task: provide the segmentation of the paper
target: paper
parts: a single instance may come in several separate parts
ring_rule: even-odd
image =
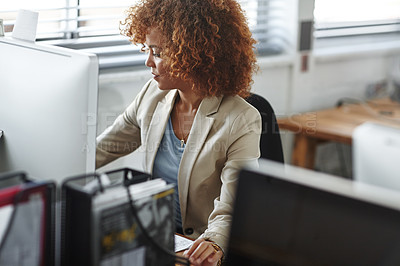
[[[9,204],[10,205],[7,205],[0,207],[0,242],[1,242],[4,236],[4,234],[8,226],[8,224],[14,208],[13,205]]]
[[[12,34],[12,37],[18,39],[33,42],[36,40],[36,33],[39,13],[37,12],[27,10],[23,10],[21,9],[18,13],[15,24]]]
[[[36,195],[32,194],[27,202],[19,203],[15,211],[16,212],[7,236],[7,240],[2,247],[0,261],[0,265],[19,265],[23,266],[34,265],[40,265],[41,255],[41,244],[43,240],[43,234],[42,229],[44,229],[44,203],[40,195]]]
[[[187,249],[191,246],[194,241],[182,236],[175,234],[175,252],[178,252]]]

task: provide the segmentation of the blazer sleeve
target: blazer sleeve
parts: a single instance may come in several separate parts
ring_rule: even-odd
[[[232,124],[229,139],[230,144],[227,150],[227,159],[220,176],[222,184],[220,194],[214,201],[214,208],[208,219],[208,227],[201,237],[208,239],[218,244],[225,253],[229,235],[236,190],[236,187],[239,171],[246,165],[258,166],[258,159],[260,155],[260,150],[259,146],[261,130],[261,117],[258,111],[251,107],[237,117]]]
[[[96,169],[109,163],[120,157],[128,154],[136,150],[141,144],[141,129],[137,119],[137,113],[144,96],[150,85],[150,80],[143,88],[140,93],[136,96],[134,100],[122,114],[118,116],[114,123],[96,138]]]

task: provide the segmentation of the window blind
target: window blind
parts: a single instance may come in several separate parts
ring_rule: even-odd
[[[73,39],[94,36],[106,36],[119,34],[118,26],[119,22],[123,17],[125,9],[132,4],[132,0],[116,0],[112,2],[103,0],[42,0],[34,1],[24,0],[15,0],[2,3],[2,8],[0,11],[0,16],[4,21],[6,35],[12,32],[16,17],[19,9],[28,9],[34,11],[39,12],[39,19],[37,31],[37,41],[60,39]]]
[[[316,38],[345,37],[350,36],[395,33],[396,34],[400,33],[400,0],[337,0],[333,1],[319,0],[315,0],[315,8],[314,12],[315,24],[315,32],[314,34]]]
[[[98,55],[101,68],[110,68],[142,64],[146,57],[139,53],[139,49],[128,42],[127,38],[119,34],[119,23],[124,17],[124,12],[128,6],[132,5],[134,0],[115,0],[111,2],[107,0],[40,0],[36,1],[22,0],[15,0],[3,2],[0,17],[4,20],[5,35],[10,37],[19,8],[26,9],[39,12],[39,19],[37,31],[37,41],[75,49],[81,49]],[[290,46],[290,32],[287,19],[289,12],[292,8],[290,4],[293,0],[238,0],[246,14],[250,28],[258,42],[256,48],[259,55],[273,55],[287,52]]]
[[[288,19],[292,10],[291,1],[273,0],[239,0],[239,2],[246,13],[249,25],[255,39],[258,41],[257,48],[258,53],[262,55],[268,55],[279,54],[287,52],[291,45],[291,36],[290,31],[291,25]]]

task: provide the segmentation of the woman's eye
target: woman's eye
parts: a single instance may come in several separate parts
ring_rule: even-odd
[[[140,51],[144,53],[149,53],[151,50],[151,53],[153,56],[158,58],[161,57],[161,51],[159,51],[159,49],[151,47],[144,46],[140,48]]]
[[[154,49],[153,47],[152,52],[153,56],[156,57],[160,57],[161,55],[161,53],[159,49]]]

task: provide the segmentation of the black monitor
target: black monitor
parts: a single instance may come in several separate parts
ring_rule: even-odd
[[[261,160],[259,169],[243,169],[240,174],[227,255],[227,265],[363,265],[400,265],[400,192],[390,191],[385,189],[295,167]]]

